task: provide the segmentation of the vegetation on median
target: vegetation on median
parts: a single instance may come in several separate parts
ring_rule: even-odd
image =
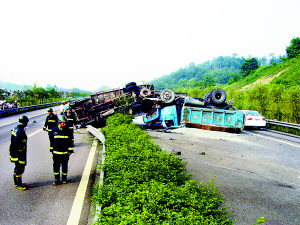
[[[132,117],[127,115],[119,114],[115,114],[107,119],[107,125],[103,130],[106,139],[105,142],[106,149],[105,156],[105,163],[101,167],[105,174],[104,182],[101,186],[95,185],[93,199],[94,203],[101,206],[101,212],[97,212],[99,217],[95,224],[116,224],[233,224],[234,220],[230,219],[228,208],[223,207],[224,200],[223,195],[218,193],[217,189],[212,180],[206,184],[202,182],[198,185],[189,176],[186,171],[185,163],[179,157],[174,154],[168,154],[150,140],[150,136],[138,127],[132,123]]]

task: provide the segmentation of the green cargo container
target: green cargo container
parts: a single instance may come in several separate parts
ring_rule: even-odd
[[[237,132],[241,132],[244,127],[244,115],[242,112],[230,110],[215,109],[195,107],[184,106],[182,109],[181,118],[181,125],[184,125],[188,127],[195,127],[203,129],[214,130],[232,131]]]

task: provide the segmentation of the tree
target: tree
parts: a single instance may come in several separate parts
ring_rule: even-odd
[[[297,38],[293,38],[291,41],[290,47],[289,45],[286,49],[287,57],[290,58],[294,58],[298,56],[299,54],[300,56],[300,39],[298,36]]]
[[[258,61],[256,58],[252,58],[250,59],[246,59],[241,68],[241,73],[243,77],[245,77],[249,75],[250,73],[258,68],[259,68]]]

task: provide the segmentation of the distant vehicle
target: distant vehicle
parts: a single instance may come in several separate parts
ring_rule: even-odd
[[[245,121],[244,125],[246,128],[249,127],[257,128],[261,128],[266,126],[266,118],[259,114],[259,112],[252,110],[239,110],[242,111],[244,113],[245,117]]]

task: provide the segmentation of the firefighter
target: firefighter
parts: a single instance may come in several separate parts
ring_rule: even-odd
[[[55,180],[56,181],[52,184],[55,185],[59,185],[60,183],[60,166],[62,169],[62,174],[61,178],[62,184],[66,184],[67,182],[68,163],[69,157],[73,152],[73,148],[70,140],[68,135],[69,131],[67,125],[67,120],[65,116],[60,114],[58,122],[58,126],[54,127],[53,130],[53,138],[54,136],[53,145],[53,152],[52,150],[53,158],[53,169]]]
[[[45,123],[43,129],[45,132],[47,129],[50,143],[50,151],[54,150],[53,149],[52,142],[53,144],[53,133],[52,129],[57,126],[58,121],[58,117],[53,113],[53,109],[51,108],[49,108],[48,111],[48,116],[46,118]]]
[[[75,119],[75,115],[72,111],[70,106],[69,106],[66,111],[65,115],[67,119],[67,125],[69,129],[69,137],[71,141],[72,145],[73,148],[74,146],[74,133]]]
[[[25,127],[27,126],[29,120],[27,116],[22,115],[19,119],[19,124],[12,130],[11,137],[11,143],[9,148],[10,154],[10,161],[16,164],[15,165],[13,176],[14,182],[15,187],[19,190],[27,190],[27,188],[26,184],[22,183],[22,174],[24,173],[27,160],[27,136],[25,131]]]

